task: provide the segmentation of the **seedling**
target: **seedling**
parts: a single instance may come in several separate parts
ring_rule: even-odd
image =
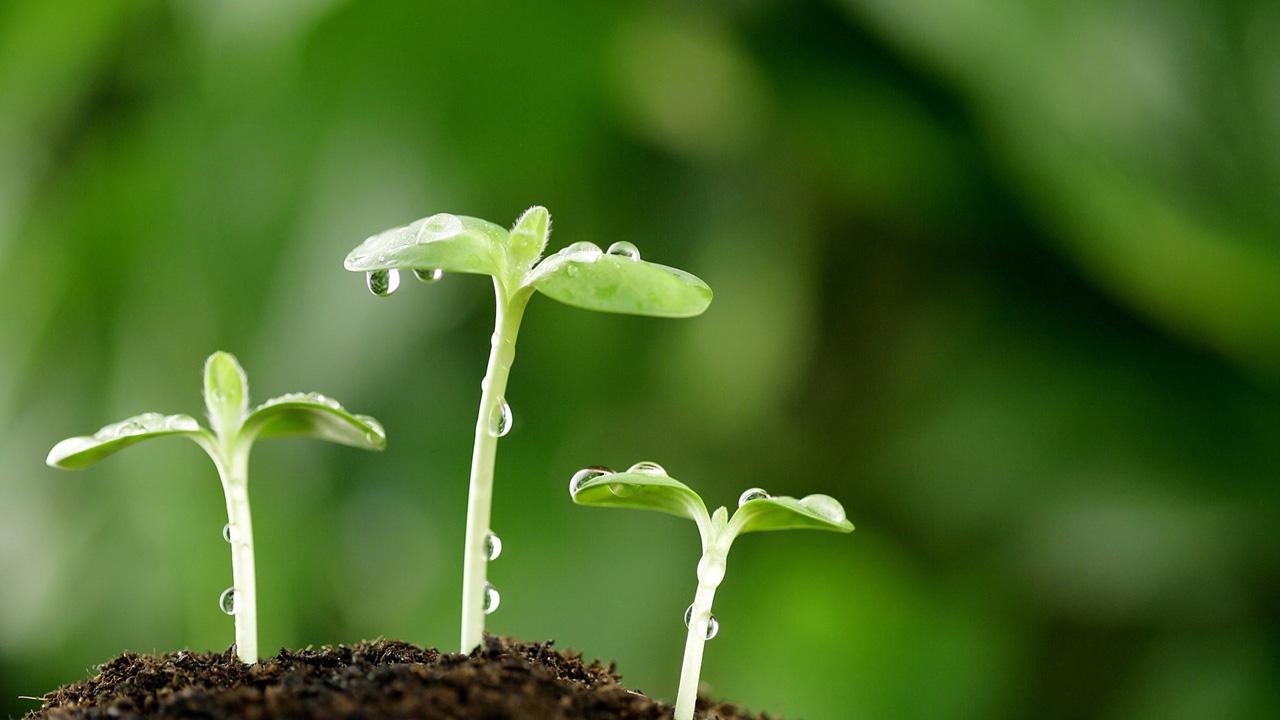
[[[674,716],[674,720],[692,720],[705,641],[716,636],[720,625],[712,613],[713,596],[724,577],[728,552],[734,540],[743,533],[796,529],[812,529],[848,533],[854,529],[840,503],[827,495],[810,495],[800,499],[772,496],[760,488],[749,489],[740,496],[737,509],[731,518],[724,506],[709,515],[703,501],[692,489],[671,477],[656,463],[642,461],[620,474],[599,466],[585,469],[573,475],[569,488],[573,501],[581,505],[654,510],[690,519],[696,523],[702,540],[702,555],[697,567],[698,584],[694,600],[685,613],[684,620],[688,630]]]
[[[226,500],[228,522],[223,529],[223,537],[232,547],[233,585],[219,596],[219,608],[235,617],[235,640],[238,657],[245,663],[257,663],[256,600],[253,539],[248,492],[248,461],[253,442],[260,437],[309,436],[370,450],[382,450],[385,446],[385,432],[378,421],[368,416],[351,414],[333,399],[314,393],[291,393],[269,400],[251,410],[248,406],[248,379],[233,355],[218,351],[207,359],[204,371],[204,399],[212,432],[187,415],[142,414],[104,427],[93,435],[65,439],[53,447],[46,460],[50,466],[66,469],[82,469],[130,445],[156,437],[179,436],[191,439],[207,453],[217,467]]]
[[[385,298],[400,286],[400,270],[411,271],[422,282],[435,282],[447,271],[492,276],[496,296],[495,325],[476,426],[471,468],[465,546],[460,649],[466,653],[481,644],[485,615],[497,608],[499,594],[487,580],[487,561],[496,558],[502,544],[489,528],[497,440],[512,430],[512,412],[504,398],[522,315],[535,290],[566,304],[596,311],[673,318],[696,316],[706,310],[713,293],[703,281],[684,271],[641,260],[639,250],[630,242],[615,242],[606,251],[589,242],[576,242],[543,259],[552,221],[546,208],[534,205],[521,216],[510,231],[484,220],[442,213],[370,237],[348,255],[344,265],[349,271],[364,272],[371,293]]]

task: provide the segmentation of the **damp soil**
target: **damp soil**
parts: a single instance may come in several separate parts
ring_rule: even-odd
[[[42,708],[27,715],[26,719],[179,718],[264,720],[271,719],[422,719],[651,720],[672,718],[672,707],[623,686],[613,663],[585,662],[579,653],[556,651],[551,642],[529,643],[487,636],[484,644],[469,655],[443,653],[405,643],[385,640],[296,651],[282,650],[279,655],[248,667],[238,661],[231,650],[218,653],[177,652],[156,656],[126,653],[100,666],[94,677],[63,687],[44,696]],[[753,715],[733,705],[700,698],[697,717],[701,720],[769,720],[765,714]]]

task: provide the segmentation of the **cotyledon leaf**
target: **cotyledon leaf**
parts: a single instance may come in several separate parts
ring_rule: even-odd
[[[763,497],[746,502],[735,512],[729,523],[729,530],[735,535],[752,532],[798,529],[810,529],[840,532],[852,532],[854,527],[847,518],[844,508],[838,501],[827,495],[815,494],[799,499],[791,497]]]
[[[673,318],[696,316],[705,311],[713,297],[712,290],[700,278],[681,270],[619,254],[604,253],[592,243],[576,243],[547,258],[530,273],[525,282],[551,298],[567,304],[596,311]]]
[[[364,449],[383,450],[386,444],[385,431],[377,420],[369,416],[351,413],[335,400],[319,393],[290,393],[269,400],[254,408],[246,417],[242,426],[242,436],[251,437],[309,436]]]
[[[247,411],[249,394],[247,376],[235,356],[224,351],[218,351],[209,356],[206,362],[204,372],[204,398],[210,424],[220,437],[229,437],[237,431],[240,423]]]
[[[478,218],[439,213],[406,225],[379,233],[368,238],[348,255],[344,263],[345,269],[360,272],[394,269],[440,269],[452,272],[500,275],[503,271],[501,259],[502,245],[507,242],[508,234],[505,228]]]
[[[547,243],[551,228],[551,217],[546,208],[541,206],[533,206],[524,212],[512,227],[509,236],[510,253],[513,259],[521,268],[526,269],[538,260]]]
[[[56,444],[48,454],[47,465],[64,469],[79,469],[87,467],[124,448],[142,441],[154,438],[177,435],[186,436],[205,447],[214,440],[212,436],[200,426],[195,419],[187,415],[166,415],[159,413],[144,413],[104,427],[92,435],[68,438]]]
[[[701,527],[709,523],[709,516],[701,497],[685,484],[667,476],[636,472],[604,474],[586,481],[572,493],[572,500],[579,505],[654,510],[694,520]]]

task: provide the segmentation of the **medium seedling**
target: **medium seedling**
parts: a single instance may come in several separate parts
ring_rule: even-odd
[[[255,440],[262,437],[309,436],[370,450],[382,450],[385,446],[385,430],[373,417],[351,414],[332,398],[314,393],[290,393],[270,400],[250,410],[248,403],[248,379],[233,355],[220,351],[207,358],[204,371],[204,399],[212,432],[187,415],[142,414],[104,427],[91,436],[74,437],[61,441],[48,453],[47,464],[62,469],[82,469],[130,445],[156,437],[181,436],[192,440],[208,454],[217,468],[225,495],[228,519],[222,535],[232,548],[233,585],[219,597],[219,608],[235,617],[235,640],[238,657],[245,663],[257,663],[256,600],[253,537],[247,486],[249,453]]]
[[[728,552],[734,540],[743,533],[796,529],[814,529],[847,533],[854,529],[840,503],[827,495],[810,495],[800,499],[772,496],[760,488],[749,489],[740,496],[737,509],[731,517],[724,506],[709,514],[703,501],[691,488],[670,477],[657,463],[641,462],[620,474],[598,466],[581,470],[570,480],[570,493],[574,502],[581,505],[654,510],[690,519],[696,523],[702,540],[702,555],[697,567],[698,584],[694,600],[686,611],[684,620],[688,630],[674,716],[674,720],[689,720],[693,717],[705,641],[715,637],[720,625],[712,613],[713,596],[724,577]]]
[[[589,242],[577,242],[546,258],[541,258],[550,233],[551,219],[547,209],[536,205],[525,212],[510,230],[481,219],[442,213],[370,237],[346,257],[346,269],[366,273],[367,286],[376,296],[389,296],[400,286],[400,270],[411,271],[420,281],[435,282],[447,271],[492,276],[496,297],[495,324],[476,426],[471,468],[464,559],[461,631],[461,650],[466,653],[481,644],[485,614],[496,609],[499,596],[487,579],[487,561],[496,558],[500,542],[489,526],[497,439],[511,431],[513,417],[504,398],[518,331],[526,307],[535,290],[566,304],[597,311],[660,317],[690,317],[703,313],[713,296],[706,283],[687,272],[641,260],[639,250],[629,242],[615,242],[606,251]]]

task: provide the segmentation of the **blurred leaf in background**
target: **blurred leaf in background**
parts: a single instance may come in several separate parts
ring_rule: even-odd
[[[690,323],[596,316],[547,303],[530,311],[510,401],[521,421],[503,445],[494,518],[506,548],[491,577],[504,595],[492,629],[617,659],[629,685],[672,699],[693,576],[671,572],[697,548],[646,519],[583,512],[563,498],[566,480],[579,466],[657,456],[677,476],[697,477],[709,503],[730,503],[744,486],[841,497],[859,532],[740,545],[720,604],[721,631],[702,674],[714,694],[789,717],[1266,717],[1280,714],[1280,564],[1276,475],[1280,465],[1280,56],[1280,12],[1268,2],[934,3],[872,0],[428,5],[387,0],[199,3],[176,0],[14,0],[0,7],[0,582],[0,713],[21,714],[35,696],[124,650],[221,649],[231,631],[215,600],[228,581],[219,486],[183,446],[156,446],[71,478],[42,465],[51,442],[150,407],[191,406],[192,368],[217,347],[237,352],[261,387],[325,389],[385,421],[390,445],[383,457],[289,441],[259,449],[254,477],[263,648],[393,637],[446,647],[455,633],[469,440],[487,344],[490,293],[477,277],[455,276],[378,300],[340,266],[347,249],[367,235],[440,210],[501,219],[539,202],[555,213],[557,243],[632,241],[648,259],[691,269],[717,290],[713,308]],[[656,545],[647,559],[623,550]]]

